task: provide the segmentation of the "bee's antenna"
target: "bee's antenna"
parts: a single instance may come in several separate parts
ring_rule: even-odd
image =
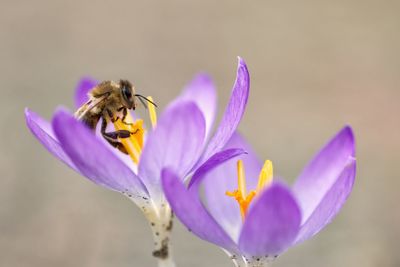
[[[146,110],[148,107],[145,101],[140,97],[138,97],[138,98]]]
[[[150,103],[156,107],[158,106],[153,102],[151,101],[147,98],[139,94],[135,94],[135,96],[139,99],[146,109],[147,109],[147,105],[145,101],[143,100],[145,100]]]

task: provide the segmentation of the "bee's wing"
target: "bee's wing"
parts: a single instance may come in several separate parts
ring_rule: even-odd
[[[108,93],[95,98],[93,97],[84,104],[75,112],[75,116],[78,120],[82,120],[86,115],[89,112],[94,108],[100,104],[104,101],[105,101],[109,94]]]

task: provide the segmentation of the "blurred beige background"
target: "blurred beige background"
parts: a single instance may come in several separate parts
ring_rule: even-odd
[[[53,158],[28,132],[23,117],[23,108],[27,106],[49,119],[57,105],[72,107],[72,96],[76,81],[83,75],[91,75],[100,80],[126,78],[132,80],[141,91],[154,96],[161,106],[165,106],[198,71],[207,71],[213,76],[219,92],[220,116],[228,99],[235,74],[237,54],[247,61],[251,74],[251,94],[249,104],[240,128],[262,157],[272,159],[277,173],[292,181],[315,152],[338,130],[346,123],[352,124],[357,137],[358,171],[356,184],[350,199],[334,222],[316,237],[282,255],[272,266],[325,266],[332,267],[355,266],[400,266],[400,179],[399,175],[400,91],[400,1],[346,1],[241,1],[231,0],[209,1],[84,1],[20,1],[2,0],[0,11],[0,55],[1,107],[0,120],[2,127],[0,142],[0,266],[111,266],[115,267],[138,266],[156,266],[150,254],[152,249],[149,228],[139,210],[129,201],[120,195],[93,185]],[[173,239],[175,255],[179,266],[233,266],[222,251],[192,236],[180,225],[176,224]]]

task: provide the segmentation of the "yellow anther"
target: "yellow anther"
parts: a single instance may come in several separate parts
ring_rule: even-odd
[[[257,188],[258,189],[251,191],[248,195],[247,192],[245,175],[243,163],[240,159],[237,163],[238,183],[238,189],[232,192],[228,191],[227,190],[226,195],[235,198],[239,205],[242,218],[244,220],[247,213],[248,207],[250,206],[251,202],[258,193],[264,188],[272,183],[273,175],[273,166],[271,161],[266,160],[262,169],[260,173]]]
[[[124,121],[117,120],[114,124],[116,130],[127,130],[131,132],[131,136],[128,138],[119,138],[120,141],[124,146],[133,161],[138,164],[141,152],[142,152],[144,135],[143,120],[139,119],[134,121],[129,112]]]
[[[150,119],[153,129],[156,127],[157,121],[157,116],[156,112],[155,107],[153,104],[149,103],[148,106],[149,113]],[[152,102],[154,102],[152,97],[150,96],[148,96],[147,99],[148,99]]]
[[[264,164],[260,173],[257,188],[257,193],[258,193],[265,187],[271,184],[273,179],[273,166],[271,161],[270,160],[266,160]]]

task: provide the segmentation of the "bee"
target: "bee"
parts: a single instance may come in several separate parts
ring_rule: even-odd
[[[137,105],[136,100],[138,98],[145,108],[147,108],[146,102],[147,102],[157,107],[156,104],[145,97],[136,93],[134,88],[130,82],[126,80],[120,80],[119,82],[109,81],[103,81],[88,92],[89,100],[84,104],[75,112],[74,116],[80,121],[92,130],[95,131],[99,120],[102,119],[101,128],[101,133],[104,139],[115,148],[128,155],[128,153],[123,145],[118,139],[121,138],[129,138],[131,134],[135,134],[138,130],[135,132],[131,132],[127,130],[118,130],[111,132],[106,132],[106,129],[109,122],[114,123],[120,119],[125,125],[133,125],[130,123],[124,121],[128,113],[128,110],[135,110]]]

